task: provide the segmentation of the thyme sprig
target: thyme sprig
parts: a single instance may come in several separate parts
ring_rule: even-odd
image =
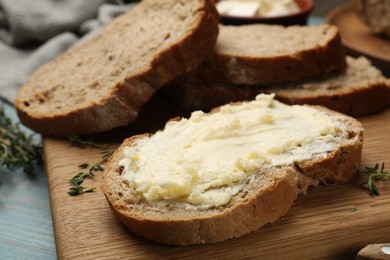
[[[390,178],[390,173],[385,171],[384,172],[385,166],[384,162],[382,162],[380,169],[378,163],[373,167],[365,167],[365,169],[361,172],[369,175],[368,181],[367,183],[363,183],[362,186],[368,189],[370,195],[375,196],[379,196],[380,194],[378,187],[375,185],[375,181],[384,179],[389,178]]]
[[[32,178],[35,168],[35,166],[43,163],[42,151],[43,149],[41,145],[34,142],[34,134],[27,135],[20,127],[19,123],[13,123],[11,119],[5,114],[3,106],[0,106],[0,165],[5,167],[10,170],[17,168],[22,168],[25,173]]]
[[[84,186],[82,184],[85,178],[93,178],[97,172],[101,172],[105,169],[101,166],[106,163],[114,151],[114,150],[108,148],[108,146],[104,144],[98,144],[90,140],[83,140],[78,136],[71,136],[67,139],[74,145],[78,147],[83,148],[89,147],[105,150],[101,152],[102,156],[101,160],[95,163],[89,164],[91,163],[83,163],[77,166],[82,171],[78,173],[72,178],[69,180],[70,186],[68,193],[69,195],[74,196],[87,192],[92,192],[97,188]]]

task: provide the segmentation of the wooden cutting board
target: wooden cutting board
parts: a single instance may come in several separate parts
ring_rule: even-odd
[[[215,244],[183,247],[169,246],[153,243],[137,237],[126,230],[114,216],[100,189],[101,174],[85,181],[85,185],[97,187],[96,192],[83,194],[75,197],[68,196],[68,180],[78,172],[78,164],[97,162],[101,157],[100,151],[95,149],[83,149],[72,147],[66,139],[44,138],[44,146],[57,251],[59,259],[208,259],[212,258],[225,259],[261,258],[266,259],[337,259],[353,259],[361,248],[371,243],[390,243],[390,181],[381,181],[376,183],[382,195],[373,197],[359,185],[368,180],[366,175],[359,175],[349,183],[344,185],[313,188],[305,195],[301,195],[287,214],[275,223],[243,237]],[[365,128],[362,166],[371,166],[378,162],[384,162],[390,171],[390,109],[370,116],[359,118]],[[156,97],[147,106],[137,124],[101,135],[90,137],[101,142],[109,143],[115,148],[124,138],[136,133],[141,133],[161,127],[167,119],[173,116],[186,113],[160,97]]]

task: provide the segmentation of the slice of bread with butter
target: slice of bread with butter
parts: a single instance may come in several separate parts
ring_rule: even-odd
[[[297,195],[320,182],[333,183],[342,183],[351,179],[360,165],[363,131],[361,124],[353,118],[321,107],[307,106],[289,106],[274,100],[274,95],[260,94],[254,101],[224,105],[207,114],[200,111],[193,112],[189,120],[185,118],[169,121],[164,129],[152,135],[138,135],[125,140],[110,160],[103,175],[102,189],[112,209],[123,224],[135,234],[157,242],[180,245],[211,243],[241,236],[257,230],[265,224],[274,222],[288,211]]]
[[[373,66],[369,60],[364,57],[355,58],[347,57],[347,68],[345,72],[341,73],[332,73],[300,80],[294,82],[275,84],[265,86],[253,85],[237,85],[233,84],[209,82],[203,83],[191,83],[191,82],[176,84],[173,83],[164,88],[165,93],[175,102],[181,106],[191,110],[202,110],[207,111],[214,107],[222,105],[227,103],[253,99],[257,95],[261,93],[275,93],[277,99],[285,103],[292,104],[302,104],[321,105],[334,110],[353,116],[361,116],[376,112],[390,106],[390,79],[383,76],[382,72]]]

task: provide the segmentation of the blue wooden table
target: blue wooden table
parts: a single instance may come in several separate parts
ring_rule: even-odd
[[[2,183],[0,190],[0,259],[56,259],[56,254],[53,229],[52,225],[50,205],[47,182],[47,179],[44,168],[38,169],[35,178],[29,178],[20,170],[10,171],[4,168],[0,168],[0,180]],[[18,122],[14,109],[8,105],[5,105],[5,111],[7,115],[12,118],[14,122]],[[40,142],[40,137],[36,135],[37,139],[36,142]]]

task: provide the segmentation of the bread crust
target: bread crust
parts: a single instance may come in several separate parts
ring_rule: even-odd
[[[119,165],[124,147],[132,146],[137,139],[148,138],[149,135],[134,136],[125,140],[110,160],[104,172],[103,177],[102,189],[110,206],[118,218],[132,233],[150,240],[166,244],[183,245],[213,243],[240,236],[257,230],[262,226],[276,221],[287,212],[292,205],[298,193],[305,192],[309,186],[316,186],[320,181],[325,182],[342,183],[348,181],[355,175],[360,163],[363,138],[361,123],[349,117],[345,122],[349,125],[351,142],[347,142],[324,157],[270,169],[256,176],[253,182],[247,183],[242,191],[235,195],[230,202],[226,205],[206,210],[184,210],[173,206],[165,207],[158,205],[148,204],[133,195],[128,185],[123,182],[120,176],[122,170]],[[321,107],[317,108],[331,114],[338,113]]]
[[[160,52],[155,54],[152,63],[148,64],[147,68],[129,76],[123,80],[118,80],[114,89],[107,95],[99,99],[91,99],[88,105],[55,113],[49,109],[44,112],[38,112],[29,108],[29,100],[35,95],[44,101],[46,93],[34,93],[40,91],[33,88],[38,84],[46,84],[42,80],[48,75],[55,73],[57,64],[73,58],[70,56],[77,56],[80,51],[86,49],[101,37],[105,37],[103,32],[92,40],[70,50],[61,55],[55,60],[41,67],[34,73],[20,90],[15,101],[15,106],[21,122],[35,131],[44,135],[67,136],[101,132],[110,130],[116,127],[126,125],[135,120],[142,105],[162,86],[170,80],[194,67],[211,54],[218,32],[218,21],[219,17],[212,0],[200,0],[190,9],[194,12],[186,14],[196,16],[194,22],[177,42]],[[110,26],[115,20],[107,26],[105,30],[116,30]],[[135,8],[125,15],[131,16],[132,11],[136,12]],[[144,1],[137,5],[140,11]],[[95,54],[105,56],[102,52]],[[122,16],[115,19],[124,19]],[[72,102],[72,99],[65,102]],[[67,73],[62,71],[59,73]]]

